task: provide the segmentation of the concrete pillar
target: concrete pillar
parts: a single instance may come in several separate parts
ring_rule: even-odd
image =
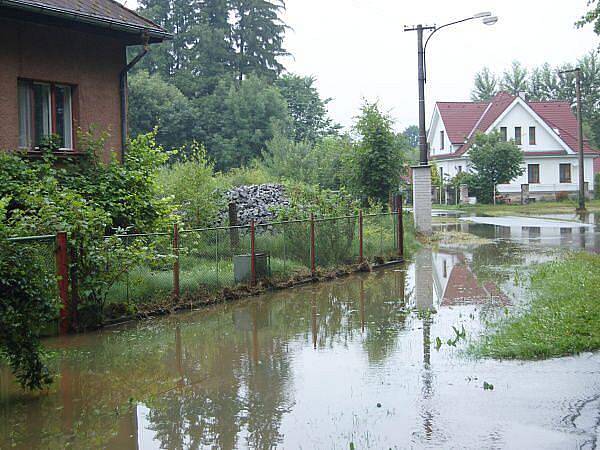
[[[430,235],[432,231],[432,219],[431,221],[432,205],[431,174],[431,165],[425,166],[412,166],[413,190],[413,212],[415,228],[417,232],[427,235]]]
[[[460,204],[464,205],[469,203],[469,192],[468,185],[464,184],[460,184]]]
[[[420,311],[434,310],[433,276],[433,272],[432,268],[433,264],[431,248],[424,248],[415,254],[415,307]]]
[[[529,202],[529,184],[521,184],[521,204],[524,205],[528,204]]]

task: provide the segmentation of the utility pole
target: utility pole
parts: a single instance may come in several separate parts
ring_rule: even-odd
[[[578,150],[579,172],[579,186],[578,205],[577,212],[582,213],[586,212],[585,199],[585,176],[584,153],[583,130],[582,108],[581,95],[581,69],[578,67],[574,69],[559,72],[560,74],[573,73],[575,74],[576,88],[576,110],[578,125]]]

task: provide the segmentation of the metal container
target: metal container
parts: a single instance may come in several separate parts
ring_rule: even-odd
[[[235,283],[251,282],[251,262],[252,258],[251,254],[244,254],[242,255],[234,255],[233,259],[234,273],[234,277]],[[265,253],[256,253],[255,258],[255,263],[256,279],[258,280],[266,277],[270,275],[269,264],[269,256]]]

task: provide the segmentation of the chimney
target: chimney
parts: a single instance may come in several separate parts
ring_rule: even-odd
[[[518,94],[518,95],[523,101],[527,101],[527,93],[524,91],[520,91]]]

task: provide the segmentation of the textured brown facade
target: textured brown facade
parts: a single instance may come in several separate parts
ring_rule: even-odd
[[[74,128],[86,131],[92,127],[99,131],[107,131],[110,135],[103,159],[108,160],[112,150],[119,156],[121,143],[119,75],[126,62],[126,47],[123,41],[105,34],[97,34],[78,30],[0,18],[0,136],[0,151],[13,150],[18,148],[18,114],[17,81],[23,79],[68,84],[74,86],[73,97],[73,110]],[[74,150],[78,150],[76,141]]]

